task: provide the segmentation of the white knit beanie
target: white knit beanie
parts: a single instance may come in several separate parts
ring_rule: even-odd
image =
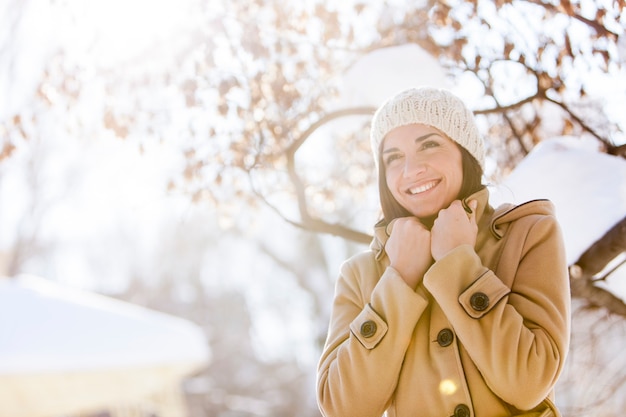
[[[446,90],[428,87],[421,87],[404,90],[387,101],[375,112],[371,125],[370,137],[376,165],[379,161],[380,146],[386,134],[397,127],[417,123],[435,127],[464,148],[473,156],[484,170],[484,144],[476,126],[473,114],[458,97]]]

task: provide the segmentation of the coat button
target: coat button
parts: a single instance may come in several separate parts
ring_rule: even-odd
[[[468,406],[464,404],[460,404],[455,407],[454,416],[455,417],[470,417],[470,410]]]
[[[363,323],[360,328],[360,332],[363,337],[367,338],[371,337],[375,334],[377,330],[377,326],[375,322],[374,321],[368,320]]]
[[[449,329],[447,328],[442,330],[438,333],[437,340],[438,344],[442,347],[446,347],[452,344],[454,337],[454,333]]]
[[[477,292],[470,297],[470,303],[473,309],[477,311],[483,311],[488,308],[489,304],[489,299],[487,295],[481,292]]]

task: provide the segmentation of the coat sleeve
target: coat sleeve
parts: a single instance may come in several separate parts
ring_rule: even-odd
[[[516,265],[505,265],[497,271],[506,270],[513,278],[510,288],[492,271],[483,266],[481,260],[472,247],[465,245],[456,248],[433,265],[424,277],[424,284],[441,306],[456,332],[460,341],[492,391],[505,401],[521,410],[531,409],[549,395],[562,370],[569,346],[570,322],[570,299],[569,282],[563,242],[558,224],[553,216],[534,216],[530,225],[524,225],[528,232],[515,234],[516,242],[506,242],[500,262],[520,262]],[[507,245],[516,248],[508,251]]]
[[[317,381],[317,399],[322,414],[327,417],[380,417],[389,406],[396,386],[401,366],[415,326],[427,303],[425,293],[420,294],[408,286],[393,268],[387,267],[378,278],[373,256],[366,260],[361,257],[361,262],[346,262],[342,267],[336,287],[327,340],[318,366]]]

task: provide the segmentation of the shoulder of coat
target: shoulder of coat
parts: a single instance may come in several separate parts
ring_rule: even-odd
[[[503,235],[509,224],[520,219],[524,218],[540,216],[554,216],[554,205],[550,200],[544,199],[538,199],[525,202],[517,205],[508,203],[501,205],[495,209],[490,223],[490,227],[492,232],[499,240]]]

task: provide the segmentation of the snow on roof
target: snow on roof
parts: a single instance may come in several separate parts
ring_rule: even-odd
[[[555,204],[557,217],[562,227],[566,246],[568,264],[575,263],[586,249],[605,234],[609,229],[626,216],[626,160],[599,151],[596,140],[570,137],[560,137],[549,140],[545,140],[536,146],[504,181],[491,196],[494,205],[507,201],[518,203],[534,199],[547,198]]]
[[[0,375],[17,373],[82,370],[155,366],[181,363],[202,365],[208,361],[210,354],[207,341],[200,327],[186,320],[93,293],[67,288],[47,280],[31,276],[0,279]]]

